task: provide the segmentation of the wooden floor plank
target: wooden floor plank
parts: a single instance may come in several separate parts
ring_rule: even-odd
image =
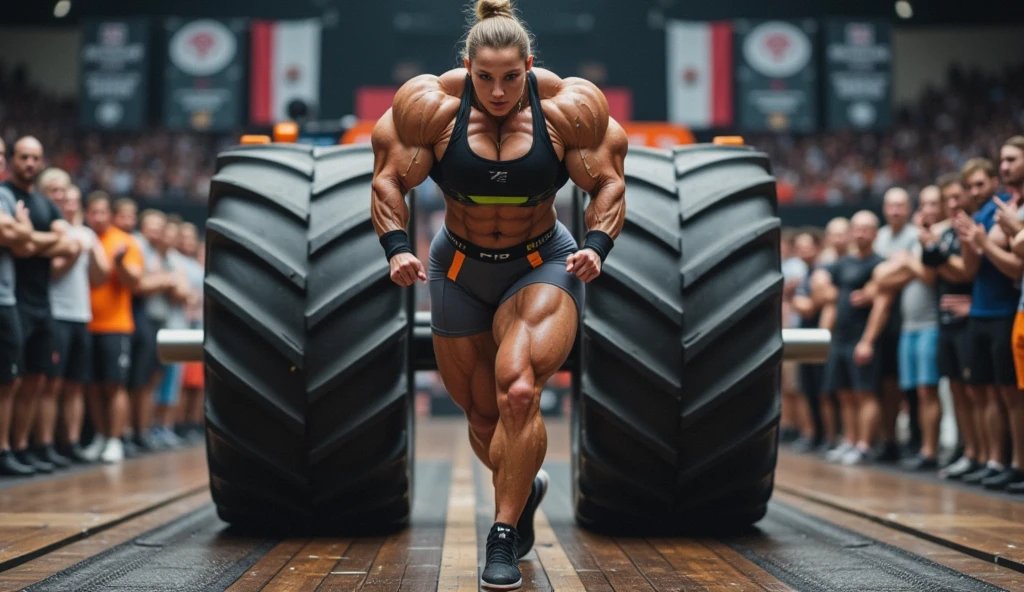
[[[580,529],[579,536],[584,546],[594,559],[596,564],[614,590],[645,591],[655,590],[619,545],[614,540]]]
[[[779,490],[846,510],[890,526],[908,530],[937,542],[973,552],[1024,570],[1024,503],[1018,503],[995,497],[863,467],[836,466],[819,459],[784,452],[780,455],[775,485]]]
[[[383,537],[369,537],[357,539],[345,553],[344,557],[333,568],[317,590],[321,592],[357,590],[363,585],[385,540]]]
[[[553,590],[561,592],[584,592],[588,589],[584,585],[555,534],[543,510],[539,507],[535,515],[535,551]]]
[[[460,439],[455,450],[445,532],[442,551],[442,562],[437,587],[438,592],[453,591],[462,591],[475,592],[479,589],[477,540],[476,531],[476,498],[472,467],[472,451],[467,439]]]
[[[709,539],[700,539],[700,542],[734,567],[744,576],[768,592],[795,592],[792,588],[779,580],[720,541]]]
[[[938,544],[920,538],[908,533],[890,528],[867,519],[784,492],[778,492],[774,498],[809,514],[883,543],[898,547],[974,578],[1008,590],[1024,590],[1024,574],[988,561],[976,558]]]
[[[8,569],[64,545],[138,516],[166,504],[206,489],[208,480],[205,452],[198,447],[180,451],[163,453],[150,458],[73,473],[63,477],[34,481],[0,490],[0,570]]]
[[[688,589],[710,592],[764,592],[765,588],[740,572],[737,568],[699,541],[685,538],[677,539],[657,538],[648,540],[652,547],[657,550],[676,571],[686,575],[692,584]]]
[[[264,589],[271,580],[281,572],[309,542],[309,539],[292,539],[280,542],[228,588],[226,592],[258,592]]]
[[[123,523],[90,537],[77,541],[52,552],[0,573],[0,592],[15,591],[43,580],[86,559],[196,510],[210,503],[210,497],[208,491],[202,491],[172,503],[152,512]]]
[[[262,590],[269,592],[314,592],[333,569],[343,558],[353,541],[349,538],[340,539],[330,538],[313,538],[308,541],[269,582]]]
[[[560,543],[567,557],[570,561],[578,578],[588,592],[613,592],[613,589],[597,561],[583,541],[578,528],[572,524],[553,525],[552,528]]]
[[[682,572],[677,571],[663,556],[644,539],[640,538],[617,538],[616,542],[637,569],[656,591],[663,592],[678,590],[690,590],[697,589],[698,585]]]

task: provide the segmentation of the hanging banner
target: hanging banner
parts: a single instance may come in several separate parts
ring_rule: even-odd
[[[833,20],[826,23],[826,49],[825,54],[826,76],[826,109],[829,128],[881,131],[886,129],[892,124],[892,64],[891,23],[884,21],[861,21]]]
[[[815,56],[816,23],[810,20],[794,21],[761,21],[739,20],[734,22],[736,55],[736,100],[738,125],[743,132],[774,131],[813,132],[817,124],[817,62]]]
[[[89,19],[82,22],[82,43],[79,54],[81,71],[80,84],[80,122],[83,128],[91,130],[134,131],[144,128],[147,119],[149,93],[148,70],[150,34],[148,21],[143,19]]]
[[[173,130],[185,130],[223,132],[235,130],[243,124],[245,87],[246,23],[243,19],[221,20],[208,19],[188,20],[173,18],[166,21],[167,57],[165,68],[164,125]]]
[[[666,23],[666,53],[668,105],[668,121],[698,129],[705,129],[731,126],[733,122],[733,33],[731,24],[727,22],[696,22],[671,20]]]

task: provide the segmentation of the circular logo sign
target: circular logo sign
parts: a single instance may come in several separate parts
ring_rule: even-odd
[[[209,76],[220,72],[232,61],[236,54],[236,38],[223,24],[216,21],[205,19],[190,22],[180,29],[171,40],[169,52],[171,62],[185,74],[193,76]]]
[[[811,44],[805,32],[793,25],[785,22],[772,21],[761,24],[751,31],[744,40],[743,51],[746,62],[757,72],[770,78],[785,78],[795,75],[810,62],[812,51]]]
[[[870,103],[864,102],[856,102],[849,105],[847,111],[848,118],[854,126],[862,128],[868,127],[874,124],[876,119],[876,109]]]
[[[123,108],[119,103],[111,101],[106,101],[99,104],[96,109],[96,119],[101,125],[110,127],[119,124],[124,116]]]

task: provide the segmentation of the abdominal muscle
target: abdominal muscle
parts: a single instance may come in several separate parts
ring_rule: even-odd
[[[519,244],[544,233],[554,225],[557,219],[552,197],[534,207],[504,206],[476,206],[462,204],[446,196],[446,208],[445,225],[450,232],[478,246],[493,249],[507,248]]]
[[[553,197],[530,207],[513,206],[465,205],[445,195],[446,207],[445,225],[450,232],[480,247],[495,249],[511,247],[542,234],[551,228],[557,221]],[[496,161],[511,160],[521,157],[529,151],[533,141],[531,108],[527,105],[522,111],[513,116],[499,127],[496,122],[474,108],[470,113],[467,137],[471,150],[483,158]],[[439,159],[443,157],[447,144],[447,137],[435,147],[435,156]],[[497,137],[500,133],[501,138],[499,154]],[[556,142],[556,153],[561,152]]]

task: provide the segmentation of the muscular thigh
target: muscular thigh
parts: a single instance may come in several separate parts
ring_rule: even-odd
[[[463,337],[445,337],[435,333],[433,337],[434,349],[440,375],[447,390],[455,403],[466,412],[470,411],[495,420],[498,416],[494,369],[497,345],[491,332],[487,331]]]
[[[498,309],[494,322],[494,339],[499,344],[496,369],[497,386],[506,390],[513,381],[520,379],[532,380],[536,385],[543,385],[562,365],[572,350],[578,327],[577,307],[572,294],[557,286],[543,283],[526,285],[505,301]]]

